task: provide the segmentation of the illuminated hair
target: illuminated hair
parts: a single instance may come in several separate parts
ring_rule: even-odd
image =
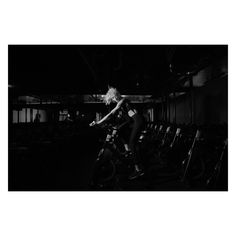
[[[119,92],[116,88],[110,87],[107,92],[104,98],[104,101],[106,104],[110,104],[114,99],[119,100],[121,98],[121,94]]]

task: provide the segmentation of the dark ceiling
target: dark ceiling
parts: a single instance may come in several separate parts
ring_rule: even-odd
[[[9,45],[9,84],[14,86],[15,91],[24,94],[81,94],[104,93],[107,89],[108,84],[118,87],[122,94],[157,94],[168,87],[172,86],[173,80],[177,77],[177,73],[183,73],[197,68],[199,64],[210,63],[216,58],[228,53],[227,52],[227,46],[218,46],[170,45]],[[172,74],[170,71],[170,63],[172,66]]]

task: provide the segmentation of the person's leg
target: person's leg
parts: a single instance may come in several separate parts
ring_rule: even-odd
[[[119,131],[120,137],[124,145],[125,151],[128,152],[130,151],[129,142],[129,137],[131,132],[131,128],[127,126],[124,127]]]
[[[136,144],[142,129],[142,121],[138,116],[137,118],[134,122],[133,128],[130,136],[129,143],[129,147],[131,150],[134,157],[134,165],[135,171],[131,175],[129,178],[132,179],[136,178],[144,174],[140,166],[140,157],[136,149]]]
[[[132,128],[129,139],[129,148],[135,155],[136,151],[136,144],[138,140],[140,134],[142,130],[143,121],[142,121],[141,117],[137,116],[134,119],[133,127]]]

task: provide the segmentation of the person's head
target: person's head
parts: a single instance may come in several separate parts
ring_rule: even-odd
[[[104,98],[104,103],[105,101],[106,105],[108,105],[113,102],[117,102],[120,101],[121,97],[122,99],[121,95],[117,89],[112,87],[109,87],[109,88]]]

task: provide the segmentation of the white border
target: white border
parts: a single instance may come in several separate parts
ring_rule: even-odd
[[[235,131],[235,90],[235,37],[234,32],[235,8],[231,1],[151,1],[113,1],[107,0],[69,1],[51,1],[9,0],[0,2],[0,27],[1,32],[0,59],[0,106],[1,110],[0,121],[0,149],[1,153],[0,162],[0,235],[35,235],[169,235],[235,235],[234,219],[230,212],[235,212],[235,156],[233,135]],[[229,165],[229,192],[131,192],[114,193],[74,192],[7,192],[7,66],[8,44],[93,44],[99,44],[229,44],[229,152],[230,156]]]

